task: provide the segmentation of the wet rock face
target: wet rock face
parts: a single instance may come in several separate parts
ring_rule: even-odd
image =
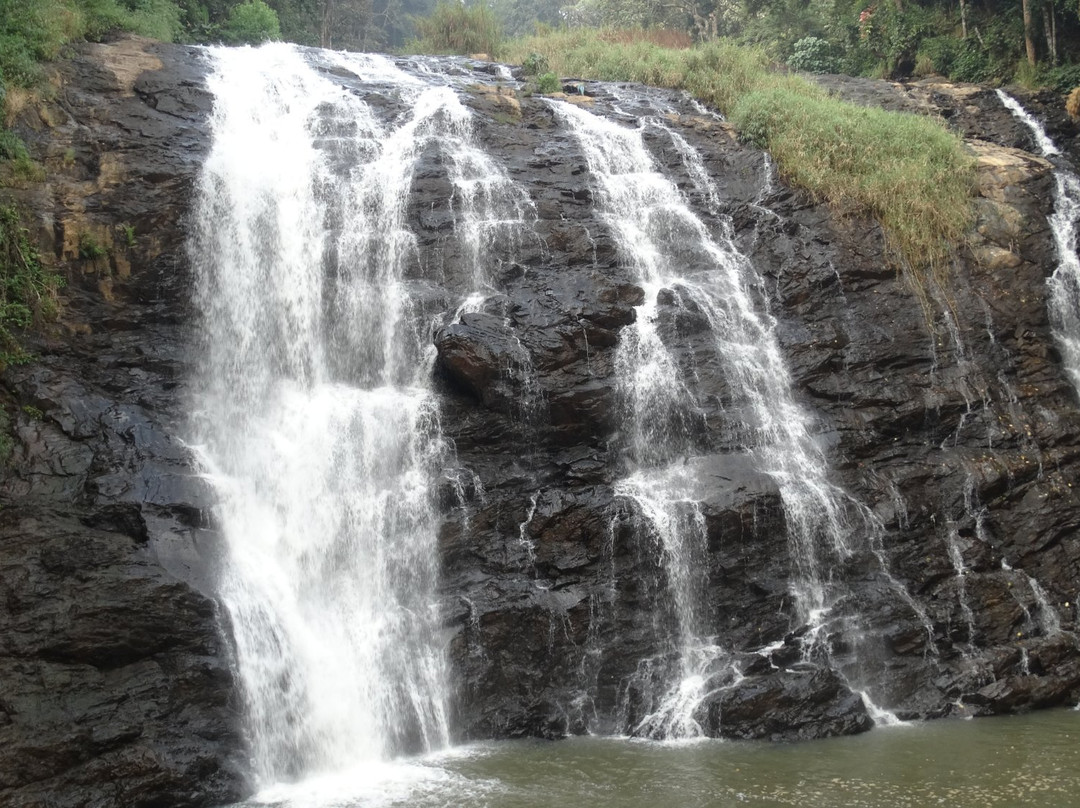
[[[886,261],[880,232],[868,221],[840,221],[779,181],[768,186],[762,155],[740,145],[726,126],[666,97],[676,110],[663,120],[702,153],[740,247],[758,268],[800,403],[813,413],[838,484],[873,513],[881,532],[831,573],[844,593],[823,629],[829,663],[799,670],[809,639],[796,617],[790,585],[793,567],[779,493],[741,463],[733,414],[701,400],[703,479],[710,481],[698,504],[708,529],[706,614],[744,680],[718,670],[711,681],[719,692],[700,703],[694,717],[705,732],[730,737],[807,738],[866,730],[872,723],[852,682],[901,717],[983,714],[1074,702],[1080,695],[1074,630],[1080,503],[1069,483],[1078,448],[1076,393],[1064,377],[1047,319],[1045,279],[1057,264],[1046,221],[1052,198],[1051,165],[1031,154],[1026,131],[988,90],[934,85],[900,89],[882,82],[856,82],[866,102],[939,116],[977,142],[976,226],[927,316],[905,278]],[[531,192],[544,251],[516,259],[525,267],[505,289],[509,304],[435,335],[446,389],[443,425],[473,483],[461,500],[449,500],[443,529],[445,589],[459,693],[459,726],[467,737],[633,729],[654,704],[657,682],[675,675],[675,620],[660,546],[640,511],[613,490],[625,471],[619,382],[614,365],[615,339],[596,340],[587,328],[612,289],[633,289],[633,280],[595,209],[583,154],[540,103],[523,99],[518,120],[509,127],[489,98],[473,100],[482,141]],[[710,358],[702,318],[672,290],[659,299],[665,340],[700,387],[726,400],[723,372]],[[647,145],[708,222],[710,215],[671,140],[645,130]],[[617,115],[607,87],[588,85],[594,111]],[[617,106],[648,105],[621,87]]]
[[[4,371],[0,395],[12,445],[0,481],[0,803],[8,805],[93,806],[206,805],[230,801],[244,789],[236,693],[214,588],[216,536],[205,530],[209,491],[193,473],[189,452],[182,443],[190,293],[182,227],[194,178],[208,144],[204,123],[211,105],[203,86],[204,63],[196,51],[129,40],[86,47],[59,67],[57,101],[26,110],[20,130],[47,170],[47,182],[15,193],[39,217],[44,255],[66,273],[63,320],[33,345],[36,361]],[[99,256],[79,257],[87,243],[101,247]]]
[[[1025,152],[1023,133],[983,94],[937,86],[902,92],[886,82],[858,84],[867,101],[932,112],[981,138],[976,232],[959,254],[930,322],[904,279],[886,261],[880,232],[866,220],[842,220],[770,176],[763,154],[740,144],[729,127],[672,94],[660,93],[664,122],[701,153],[721,203],[713,214],[669,135],[647,126],[645,142],[706,222],[731,221],[735,241],[764,278],[757,303],[771,311],[800,404],[812,413],[836,483],[871,512],[882,533],[829,574],[844,587],[837,615],[813,638],[797,616],[790,583],[793,567],[780,491],[740,450],[740,428],[702,316],[673,289],[661,295],[662,337],[702,393],[691,432],[698,455],[686,461],[701,482],[691,514],[702,526],[703,617],[729,656],[694,718],[707,733],[742,738],[804,739],[866,730],[871,718],[850,682],[870,680],[873,699],[904,717],[1006,712],[1075,701],[1080,689],[1074,626],[1080,577],[1080,501],[1073,487],[1080,461],[1080,412],[1049,332],[1045,282],[1056,261],[1046,221],[1052,182],[1049,165]],[[213,501],[181,440],[190,370],[192,274],[183,248],[192,184],[206,149],[204,63],[199,51],[126,40],[87,48],[62,68],[58,101],[24,113],[23,134],[50,172],[46,184],[20,192],[41,221],[41,237],[68,275],[63,323],[35,345],[39,361],[4,372],[2,394],[15,446],[0,488],[0,683],[0,802],[69,805],[206,805],[227,802],[243,790],[237,695],[214,589],[221,547],[208,513]],[[674,609],[660,542],[635,504],[616,490],[628,471],[616,347],[644,297],[597,208],[584,154],[543,99],[518,97],[503,89],[467,92],[479,142],[529,194],[534,224],[508,259],[488,268],[492,287],[483,305],[432,332],[441,425],[455,455],[434,493],[444,512],[439,538],[447,644],[455,680],[455,726],[462,739],[631,730],[676,664]],[[419,256],[415,281],[434,312],[464,287],[453,239],[453,187],[434,144],[421,160],[409,208]],[[658,111],[638,89],[587,84],[583,103],[630,126]],[[400,113],[393,90],[373,86],[373,105]],[[104,257],[79,257],[87,237],[106,248]],[[489,81],[488,66],[464,64],[478,82]],[[808,663],[802,651],[813,642],[829,650]]]

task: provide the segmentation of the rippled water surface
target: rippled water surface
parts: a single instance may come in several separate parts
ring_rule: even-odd
[[[540,806],[589,806],[593,808],[698,808],[709,806],[777,806],[902,808],[943,805],[958,808],[992,806],[1040,806],[1047,808],[1080,807],[1080,712],[1067,709],[1009,718],[940,721],[879,729],[865,735],[800,744],[777,745],[713,741],[673,744],[618,739],[578,738],[560,742],[506,742],[474,745],[417,761],[387,764],[268,790],[248,805],[275,805],[293,808],[436,808],[534,808]]]

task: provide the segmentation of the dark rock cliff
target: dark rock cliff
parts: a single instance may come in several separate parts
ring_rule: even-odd
[[[729,737],[806,738],[867,729],[870,720],[847,678],[871,670],[874,698],[903,717],[1002,712],[1074,702],[1080,694],[1080,658],[1073,633],[1080,576],[1080,500],[1074,487],[1080,462],[1080,411],[1049,331],[1045,279],[1057,263],[1046,219],[1052,201],[1050,165],[1024,151],[1026,134],[987,90],[905,87],[859,85],[864,100],[942,115],[978,142],[977,230],[960,251],[931,323],[906,282],[885,260],[881,232],[865,220],[835,218],[827,207],[768,178],[763,154],[740,144],[727,126],[668,93],[666,122],[702,153],[740,247],[760,271],[800,402],[815,415],[838,483],[873,512],[885,532],[834,573],[859,624],[830,627],[832,669],[802,664],[788,584],[792,565],[777,487],[736,452],[724,411],[724,381],[706,347],[701,315],[671,295],[669,340],[701,382],[700,508],[708,531],[708,611],[742,676],[700,709],[703,726]],[[4,471],[0,517],[0,801],[14,805],[204,805],[227,801],[244,790],[240,723],[224,627],[213,598],[217,545],[206,491],[182,442],[192,314],[183,225],[207,136],[203,54],[196,50],[127,40],[84,48],[57,69],[56,99],[25,109],[18,126],[49,172],[46,184],[18,192],[38,218],[41,238],[67,275],[62,323],[33,344],[38,361],[5,371],[2,392],[16,447]],[[584,155],[544,101],[484,86],[486,65],[458,64],[481,82],[467,93],[479,141],[532,196],[537,222],[482,309],[434,333],[443,430],[455,447],[455,467],[440,484],[442,588],[456,691],[456,727],[463,738],[540,735],[628,726],[645,709],[643,660],[663,657],[672,620],[659,550],[630,505],[612,491],[622,467],[613,351],[642,297],[595,208]],[[411,221],[427,266],[453,276],[452,188],[434,149],[415,176]],[[673,141],[651,134],[648,146],[683,188],[694,187]],[[601,113],[611,108],[610,88],[588,83],[585,102]],[[1076,136],[1059,120],[1056,138]]]
[[[37,215],[43,252],[66,273],[61,323],[31,344],[36,360],[5,370],[2,402],[11,422],[15,448],[2,469],[0,523],[0,803],[16,806],[182,806],[224,802],[242,792],[242,754],[228,646],[221,631],[213,583],[213,534],[207,531],[203,511],[209,503],[181,439],[190,308],[183,228],[191,186],[209,141],[204,124],[212,102],[202,87],[204,68],[198,51],[134,40],[82,48],[55,76],[56,100],[25,111],[20,130],[48,173],[45,183],[15,193]]]
[[[851,496],[874,510],[885,534],[835,572],[859,625],[830,627],[833,663],[850,674],[873,670],[873,697],[903,717],[999,712],[1076,701],[1080,670],[1072,628],[1080,547],[1075,534],[1080,503],[1073,488],[1080,412],[1054,346],[1047,317],[1045,279],[1057,263],[1047,224],[1053,184],[1049,163],[1008,147],[1026,141],[1023,127],[984,89],[982,109],[968,102],[960,89],[946,119],[980,118],[992,142],[971,141],[979,163],[976,230],[955,260],[948,287],[935,295],[936,320],[929,322],[907,282],[886,260],[881,232],[863,219],[837,220],[826,207],[778,184],[765,190],[763,155],[738,143],[728,127],[689,109],[666,120],[703,154],[741,247],[762,274],[800,400],[818,419],[837,476]],[[458,604],[452,654],[463,685],[463,723],[468,734],[558,734],[591,726],[628,728],[641,716],[642,660],[660,658],[671,630],[659,549],[610,486],[621,473],[612,353],[636,291],[593,207],[584,158],[542,105],[523,104],[521,123],[506,127],[489,95],[477,97],[481,137],[537,200],[537,232],[549,250],[523,256],[521,276],[506,279],[507,298],[500,308],[435,336],[448,389],[444,427],[482,489],[444,526],[446,591]],[[715,459],[701,461],[701,503],[709,535],[709,605],[721,644],[732,648],[746,679],[700,716],[726,736],[792,738],[856,731],[867,726],[861,702],[831,679],[796,668],[800,644],[787,585],[793,565],[776,488],[729,451],[738,443],[725,433],[723,377],[710,356],[703,322],[672,296],[670,344],[684,344],[684,362],[718,392],[698,399]],[[527,349],[533,372],[477,383],[501,367],[496,346],[516,340]],[[659,135],[649,146],[682,188],[693,188],[677,151]],[[589,85],[597,113],[605,109],[605,87]],[[536,400],[530,419],[510,405],[516,400]],[[950,548],[957,548],[963,573],[958,575]],[[897,579],[911,598],[897,597]]]

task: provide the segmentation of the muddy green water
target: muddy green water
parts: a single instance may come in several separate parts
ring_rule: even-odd
[[[787,745],[712,741],[672,744],[609,738],[577,738],[559,742],[506,742],[474,745],[425,759],[362,767],[348,773],[268,789],[246,806],[269,805],[309,808],[531,808],[542,806],[605,808],[700,808],[718,806],[802,806],[806,808],[865,806],[873,808],[1023,806],[1062,808],[1080,805],[1080,710],[1063,710],[1007,718],[938,721],[878,729],[861,736]]]

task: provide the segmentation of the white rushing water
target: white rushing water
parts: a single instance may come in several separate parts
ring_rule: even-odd
[[[704,613],[706,528],[693,494],[696,456],[708,451],[693,437],[699,420],[695,389],[663,340],[663,305],[671,305],[704,317],[732,399],[724,403],[758,469],[769,475],[781,491],[794,567],[791,584],[801,623],[812,625],[808,636],[815,639],[833,604],[829,573],[832,563],[849,555],[853,529],[849,519],[850,501],[829,479],[827,461],[814,439],[811,418],[793,398],[791,379],[781,356],[771,317],[754,301],[759,277],[725,231],[713,232],[690,208],[674,182],[659,171],[643,142],[641,129],[625,127],[563,102],[551,103],[582,146],[596,190],[598,207],[646,294],[633,325],[622,331],[616,367],[626,408],[626,450],[632,471],[616,486],[617,493],[636,503],[658,539],[675,609],[678,669],[660,703],[631,731],[653,737],[692,737],[702,732],[690,713],[713,681],[731,681],[725,654],[707,635],[712,616]],[[693,157],[689,143],[675,142],[684,161]],[[698,165],[687,169],[694,179],[704,174]],[[807,648],[808,657],[821,649]]]
[[[1061,346],[1066,370],[1076,389],[1080,393],[1080,256],[1078,252],[1078,229],[1080,225],[1080,177],[1062,165],[1060,161],[1055,161],[1055,210],[1049,218],[1058,254],[1058,266],[1048,282],[1050,293],[1049,307],[1055,330],[1055,336]],[[1001,90],[997,90],[997,95],[1005,106],[1030,129],[1043,157],[1059,157],[1061,153],[1040,123],[1016,100]]]
[[[291,46],[271,45],[258,49],[214,49],[212,143],[202,174],[190,251],[199,275],[198,297],[204,337],[201,380],[194,404],[193,431],[205,470],[220,496],[218,516],[229,549],[221,586],[236,644],[238,672],[248,711],[248,733],[257,785],[373,765],[401,754],[442,748],[449,742],[446,669],[437,603],[436,518],[429,492],[446,456],[431,388],[431,316],[415,297],[406,274],[418,264],[416,241],[406,222],[406,204],[416,164],[425,149],[439,149],[454,189],[455,233],[472,272],[460,295],[482,291],[487,250],[522,226],[523,197],[471,139],[470,115],[449,87],[424,85],[381,57],[322,55],[338,74],[391,84],[408,109],[387,123],[364,100],[311,67],[313,55]]]

